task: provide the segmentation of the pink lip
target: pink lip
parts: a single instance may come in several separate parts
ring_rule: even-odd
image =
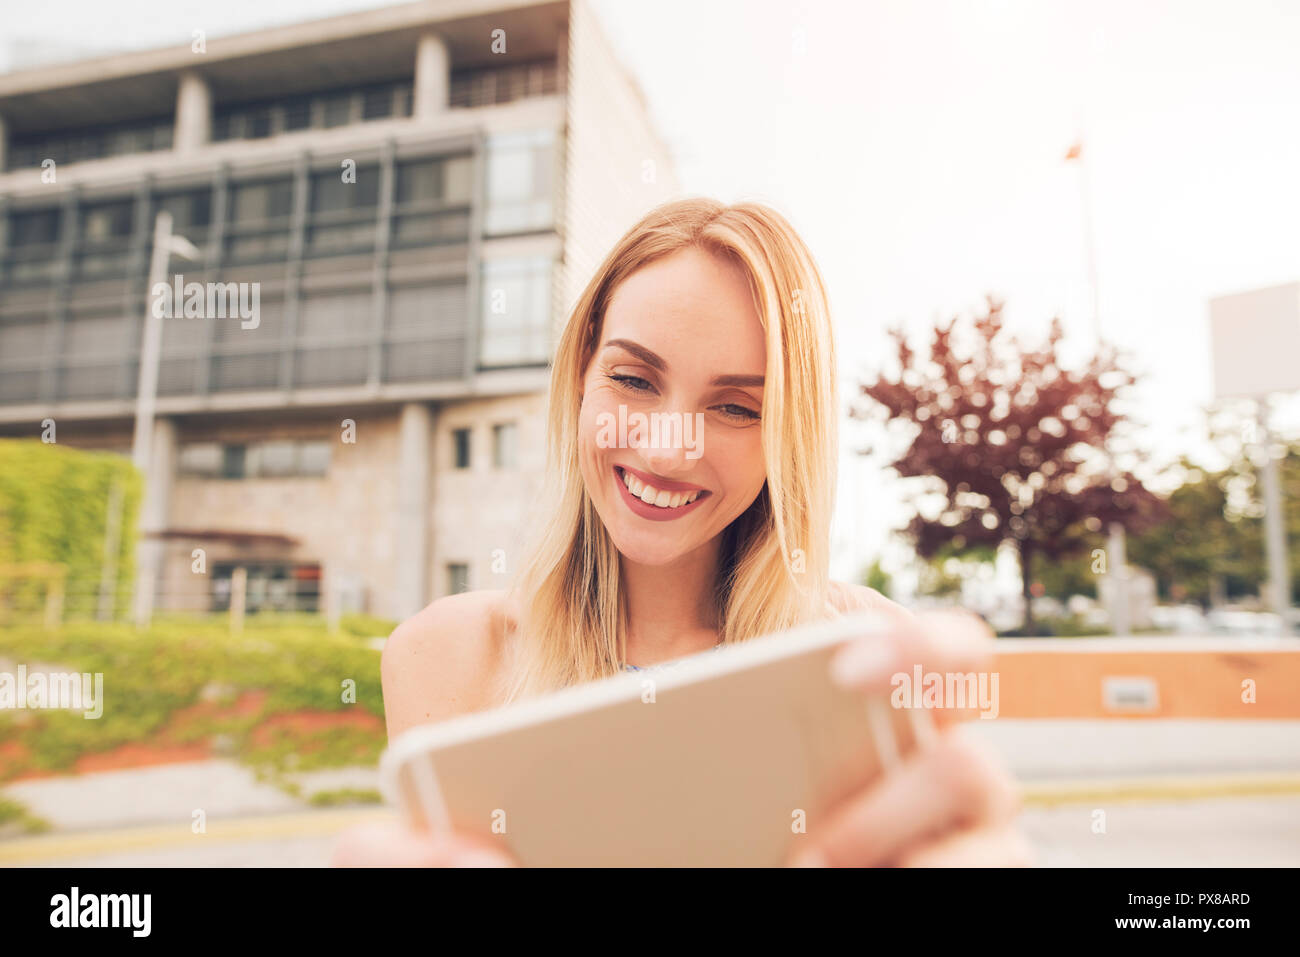
[[[682,517],[693,510],[709,497],[711,493],[697,486],[685,485],[681,483],[668,483],[660,484],[656,480],[652,480],[635,470],[617,466],[612,470],[614,480],[625,503],[637,516],[653,521],[671,521]],[[645,503],[640,499],[632,495],[619,474],[621,467],[661,491],[689,491],[700,489],[701,493],[692,503],[674,508],[663,508]],[[674,484],[680,487],[665,487]]]

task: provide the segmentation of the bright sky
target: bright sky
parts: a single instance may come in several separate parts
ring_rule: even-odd
[[[1213,394],[1207,301],[1211,296],[1300,280],[1300,3],[1253,0],[1077,0],[870,0],[860,3],[759,0],[592,0],[612,41],[643,88],[688,192],[769,202],[787,215],[811,245],[831,288],[844,380],[885,361],[883,329],[898,321],[919,332],[938,318],[979,306],[986,291],[1006,298],[1009,323],[1036,338],[1056,312],[1064,315],[1074,355],[1092,342],[1078,165],[1063,162],[1069,144],[1083,137],[1089,165],[1103,334],[1134,352],[1133,368],[1145,375],[1139,414],[1149,426],[1144,444],[1160,462],[1186,451],[1204,457],[1202,410]],[[214,36],[384,4],[341,0],[278,0],[270,15],[263,0],[230,0],[219,4],[118,0],[111,4],[51,2],[18,6],[0,25],[0,58],[15,39],[29,50],[139,48],[187,41],[196,26]],[[855,575],[909,513],[876,462],[856,458],[844,467],[837,575]],[[1291,401],[1275,423],[1292,436],[1300,435],[1300,407]]]
[[[1078,164],[1063,162],[1070,144],[1082,136],[1088,157],[1103,335],[1134,351],[1133,367],[1147,375],[1138,413],[1150,425],[1144,443],[1160,461],[1203,448],[1202,407],[1212,398],[1208,298],[1300,278],[1300,4],[1171,2],[896,2],[708,3],[665,0],[649,6],[602,0],[608,30],[643,84],[657,120],[675,148],[686,187],[727,200],[761,199],[786,212],[811,245],[831,288],[844,374],[885,362],[884,327],[900,321],[919,333],[936,319],[976,308],[987,291],[1006,299],[1009,324],[1036,338],[1056,312],[1063,315],[1074,355],[1093,341]],[[909,515],[876,461],[858,458],[843,467],[837,574],[851,576],[876,554],[890,529]],[[1293,403],[1279,422],[1299,435],[1300,413]]]

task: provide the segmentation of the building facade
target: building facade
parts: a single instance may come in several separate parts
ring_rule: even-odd
[[[245,568],[250,609],[358,610],[399,619],[450,591],[505,585],[516,569],[545,466],[544,410],[549,358],[558,326],[610,246],[642,213],[678,192],[671,161],[634,83],[622,69],[585,2],[426,1],[232,37],[195,38],[183,46],[0,75],[0,435],[36,437],[52,422],[58,443],[130,453],[146,313],[161,301],[148,280],[156,213],[170,212],[174,231],[198,248],[188,260],[173,255],[165,275],[181,295],[163,324],[157,398],[142,517],[141,587],[157,608],[220,611],[229,601],[233,569]],[[222,311],[229,284],[245,284],[244,313]]]

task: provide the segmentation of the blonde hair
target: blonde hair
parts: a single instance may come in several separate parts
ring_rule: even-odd
[[[760,431],[767,479],[755,502],[724,530],[715,592],[721,641],[733,643],[833,614],[828,603],[829,528],[834,492],[837,417],[834,350],[824,283],[806,246],[783,216],[756,202],[728,206],[709,199],[689,199],[664,204],[647,214],[617,242],[582,293],[561,334],[553,364],[549,399],[548,440],[550,495],[547,520],[511,596],[518,612],[506,701],[618,673],[624,664],[627,623],[618,553],[587,492],[579,468],[579,414],[583,377],[599,343],[604,312],[616,288],[637,269],[684,248],[698,247],[730,259],[747,275],[765,335],[766,367]]]

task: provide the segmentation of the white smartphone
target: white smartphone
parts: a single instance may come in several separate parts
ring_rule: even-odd
[[[926,740],[931,726],[928,712],[891,708],[887,691],[873,697],[842,689],[830,682],[829,662],[837,647],[870,631],[870,619],[844,617],[683,659],[668,668],[614,676],[508,706],[410,729],[391,742],[380,763],[383,792],[415,829],[467,831],[499,843],[525,866],[773,866],[781,864],[839,800],[859,789]]]

